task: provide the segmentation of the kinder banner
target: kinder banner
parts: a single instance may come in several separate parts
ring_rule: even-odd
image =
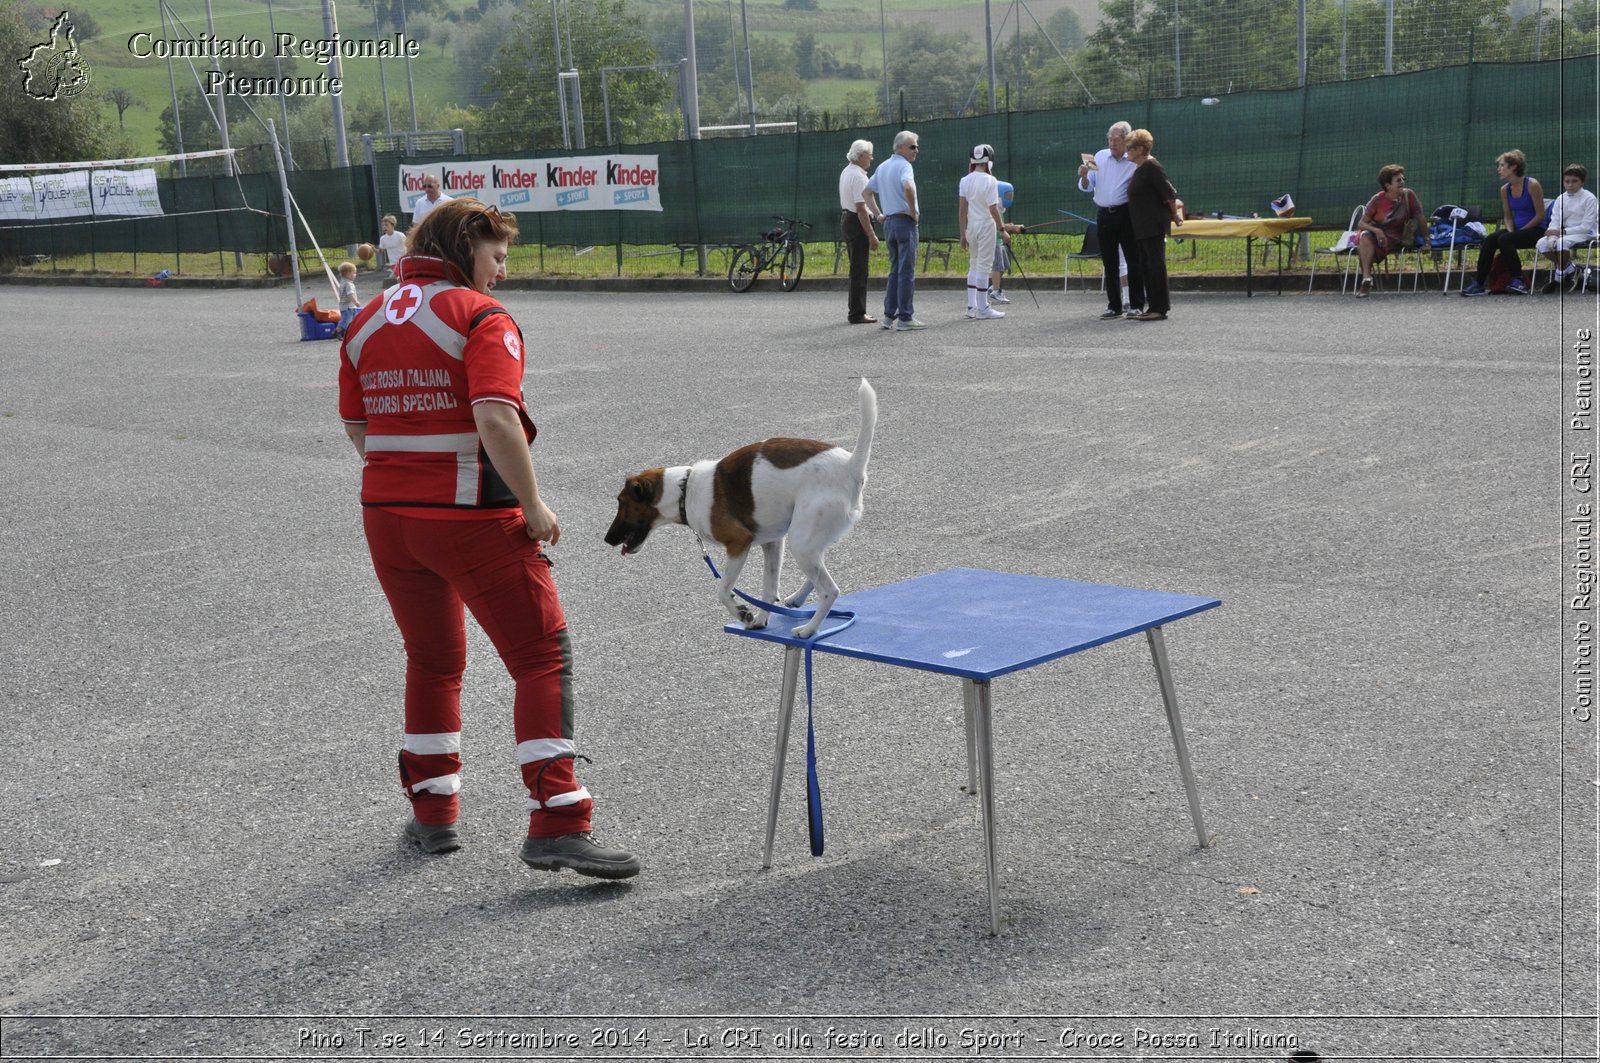
[[[76,171],[67,173],[35,175],[31,178],[34,203],[37,207],[36,218],[46,219],[93,215],[92,198],[88,171]]]
[[[516,213],[573,210],[661,210],[659,155],[599,155],[578,157],[438,163],[422,167],[400,166],[400,198],[409,212],[421,196],[424,175],[440,177],[442,193],[453,197],[470,196],[504,211]]]
[[[155,170],[149,168],[137,170],[97,170],[92,173],[91,186],[94,212],[98,215],[162,215]]]
[[[0,221],[33,220],[38,216],[38,203],[34,200],[32,182],[27,176],[20,177],[0,177]]]

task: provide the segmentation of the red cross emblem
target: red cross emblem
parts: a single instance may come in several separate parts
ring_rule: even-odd
[[[387,323],[394,325],[403,324],[412,317],[422,304],[422,292],[416,284],[406,284],[397,288],[386,300],[384,310]]]

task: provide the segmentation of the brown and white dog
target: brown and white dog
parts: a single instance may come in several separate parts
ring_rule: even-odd
[[[797,607],[816,589],[816,614],[792,633],[802,639],[814,634],[839,595],[839,589],[825,567],[824,552],[849,532],[861,515],[863,489],[877,415],[876,394],[864,378],[859,386],[860,428],[853,453],[817,440],[775,437],[737,449],[717,462],[709,459],[690,465],[649,469],[628,478],[618,497],[617,514],[604,538],[607,545],[621,545],[624,556],[637,553],[653,529],[664,524],[686,524],[699,536],[716,540],[728,555],[717,593],[728,612],[750,628],[765,628],[769,614],[737,603],[732,592],[753,544],[762,547],[765,565],[762,600],[775,603],[786,544],[807,582],[781,605]]]

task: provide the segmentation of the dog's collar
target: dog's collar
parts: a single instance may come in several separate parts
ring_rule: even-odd
[[[709,551],[699,531],[688,523],[686,508],[687,491],[693,466],[685,467],[685,472],[681,482],[678,503],[680,522],[694,534],[703,557],[710,563]],[[714,575],[716,566],[711,565]]]

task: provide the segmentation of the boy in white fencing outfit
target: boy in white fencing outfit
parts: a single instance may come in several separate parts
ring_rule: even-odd
[[[1594,238],[1600,230],[1600,200],[1584,187],[1588,171],[1580,164],[1571,164],[1563,172],[1563,194],[1554,201],[1546,234],[1535,244],[1536,251],[1545,255],[1556,268],[1552,278],[1541,290],[1546,294],[1558,292],[1571,281],[1576,285],[1575,266],[1571,260],[1570,250]]]
[[[961,247],[969,252],[969,269],[967,279],[967,318],[996,319],[1005,317],[1004,312],[994,309],[989,303],[990,272],[995,259],[995,248],[1002,224],[998,181],[991,174],[994,152],[990,145],[978,144],[972,151],[968,174],[961,180],[958,190],[958,225]]]

